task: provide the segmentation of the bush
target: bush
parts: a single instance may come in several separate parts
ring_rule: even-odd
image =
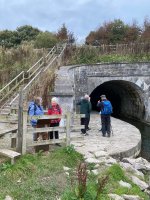
[[[35,43],[35,47],[38,48],[51,48],[57,43],[57,39],[55,35],[53,33],[47,32],[42,32],[44,33],[40,33],[36,38]]]

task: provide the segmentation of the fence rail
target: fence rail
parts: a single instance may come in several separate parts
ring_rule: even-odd
[[[32,86],[35,81],[37,82],[40,74],[43,72],[44,72],[56,62],[58,63],[56,64],[60,64],[61,61],[63,56],[64,50],[66,47],[66,43],[63,47],[62,43],[61,45],[57,45],[52,48],[46,56],[44,55],[32,66],[27,70],[29,71],[23,71],[18,75],[11,81],[5,86],[0,90],[0,104],[1,108],[4,104],[3,103],[8,99],[10,95],[12,96],[17,92],[18,88],[22,85],[22,88],[24,92],[28,93],[28,92]],[[19,94],[16,94],[9,104],[11,106],[16,99],[18,98]],[[60,52],[59,56],[57,56],[57,52],[58,48],[61,48],[61,52]],[[24,87],[23,84],[26,84]]]
[[[61,143],[65,143],[67,147],[69,144],[70,146],[71,140],[81,138],[83,138],[83,136],[72,136],[71,132],[75,130],[79,130],[84,127],[81,125],[75,126],[73,123],[74,120],[79,119],[84,116],[86,115],[82,114],[74,114],[70,112],[65,113],[67,114],[61,115],[48,115],[36,116],[28,117],[27,112],[27,110],[23,110],[22,113],[22,122],[19,118],[18,121],[19,124],[20,122],[21,134],[18,133],[19,129],[17,128],[12,128],[14,129],[4,131],[0,136],[0,137],[4,137],[8,135],[9,134],[11,134],[11,148],[12,148],[16,149],[19,153],[24,154],[26,153],[28,148],[30,147],[34,147],[43,145],[47,145]],[[64,126],[52,127],[41,127],[37,128],[29,127],[28,122],[32,119],[42,120],[49,119],[55,119],[57,118],[62,119],[65,121]],[[40,135],[50,132],[51,131],[58,131],[60,134],[59,133],[60,137],[59,139],[43,139],[35,141],[33,141],[33,133],[40,133]],[[14,108],[14,110],[18,111],[19,110]],[[61,135],[63,132],[63,138],[62,135]]]
[[[137,54],[150,53],[150,42],[146,42],[144,43],[136,43],[120,44],[101,44],[96,46],[92,46],[88,45],[79,46],[79,49],[85,48],[83,49],[90,48],[95,48],[98,53],[101,54],[117,54],[122,55]]]
[[[18,88],[18,87],[24,80],[24,76],[25,74],[23,70],[19,75],[18,75],[4,87],[0,90],[0,103],[4,101],[3,100],[7,98],[14,90]]]

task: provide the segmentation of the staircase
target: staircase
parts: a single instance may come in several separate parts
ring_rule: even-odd
[[[18,107],[19,91],[21,90],[25,93],[27,94],[29,90],[29,88],[31,89],[34,82],[37,81],[41,74],[51,68],[54,62],[58,63],[56,64],[59,65],[60,65],[63,57],[64,51],[66,47],[66,44],[58,44],[52,48],[47,55],[42,57],[32,66],[27,70],[29,71],[23,71],[19,74],[5,86],[0,90],[0,115],[10,115],[12,106],[13,107]]]

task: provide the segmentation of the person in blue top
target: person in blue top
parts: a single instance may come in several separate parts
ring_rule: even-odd
[[[30,102],[30,104],[28,110],[28,115],[31,116],[35,116],[44,115],[44,112],[42,104],[42,98],[40,97],[36,97],[35,96],[34,101]],[[34,129],[37,125],[37,120],[35,119],[31,119],[30,122],[33,128],[34,126]],[[33,138],[34,141],[38,140],[37,139],[37,135],[38,134],[34,133]]]
[[[110,101],[108,101],[105,95],[101,95],[101,101],[98,101],[97,106],[98,107],[100,108],[101,121],[102,125],[102,136],[104,137],[106,136],[106,132],[109,138],[110,137],[111,129],[110,131],[111,127],[111,121],[110,117],[112,113],[112,105]]]

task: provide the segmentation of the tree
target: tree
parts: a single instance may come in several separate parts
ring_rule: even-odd
[[[38,35],[36,38],[35,43],[35,47],[38,48],[50,48],[54,46],[57,42],[57,40],[56,35],[50,32],[46,31],[47,32],[42,32],[39,34]]]
[[[127,43],[134,42],[138,40],[141,34],[141,28],[138,26],[136,21],[134,21],[131,26],[127,26],[126,35],[125,33],[124,42]]]
[[[141,35],[141,40],[144,41],[150,41],[150,20],[147,18],[145,18],[144,22],[144,26],[143,31]]]
[[[105,22],[104,22],[102,26],[101,26],[95,31],[91,31],[87,37],[86,38],[86,44],[91,44],[91,45],[95,44],[95,41],[98,44],[110,44],[123,43],[127,43],[137,41],[140,36],[141,32],[141,31],[140,27],[138,27],[136,22],[133,22],[133,24],[131,26],[127,24],[125,24],[122,20],[118,19],[113,20],[115,21]]]
[[[127,27],[121,20],[117,19],[118,20],[113,20],[115,21],[111,23],[110,38],[109,37],[110,43],[114,44],[118,43],[122,43],[124,39],[127,29]]]
[[[17,31],[19,34],[21,41],[28,41],[35,40],[36,36],[42,31],[38,30],[40,29],[34,28],[33,27],[29,25],[24,25],[26,26],[21,26],[17,28]]]
[[[72,44],[75,42],[74,32],[73,34],[73,32],[69,32],[68,37],[68,42]]]
[[[13,31],[5,30],[4,31],[0,31],[0,45],[6,48],[9,48],[17,45],[21,43],[21,40],[17,31]]]
[[[62,26],[58,31],[56,35],[59,40],[67,40],[68,38],[68,31],[64,23]]]
[[[92,30],[86,38],[86,44],[88,45],[93,44],[96,39],[96,32],[93,31]]]

